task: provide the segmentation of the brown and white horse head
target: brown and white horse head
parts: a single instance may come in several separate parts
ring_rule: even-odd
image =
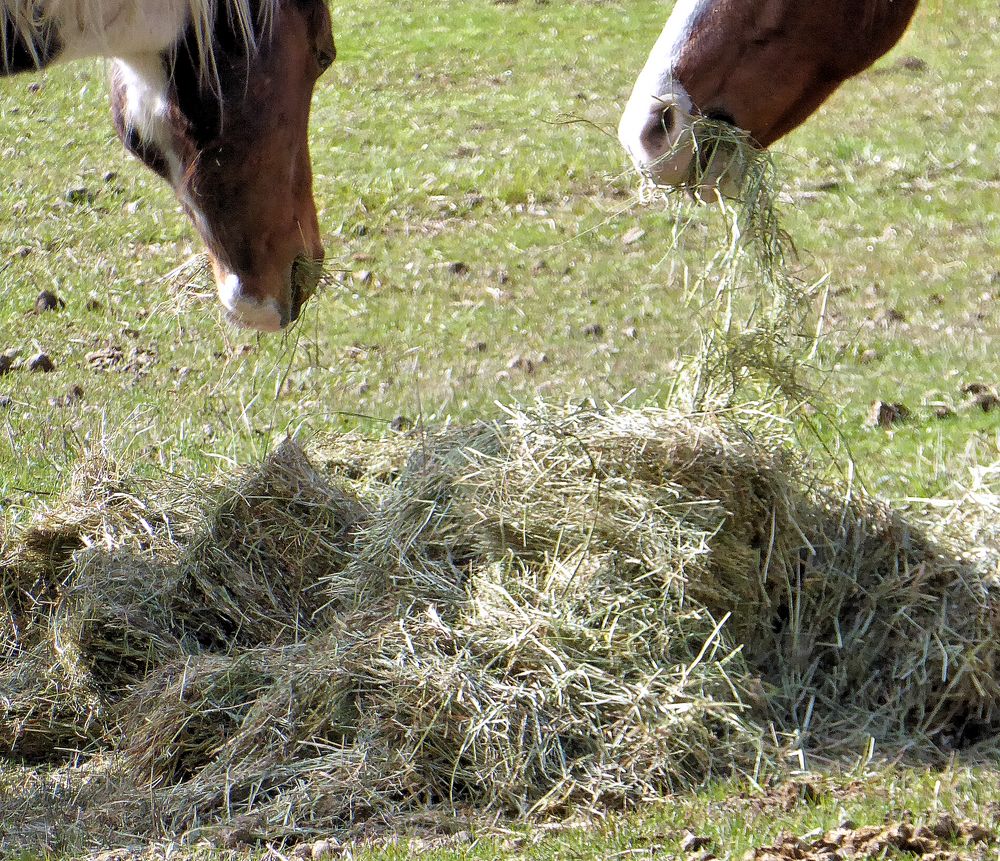
[[[744,130],[755,144],[765,148],[803,122],[846,79],[861,72],[897,42],[913,15],[918,0],[678,0],[632,91],[619,126],[619,138],[639,171],[659,184],[674,185],[688,183],[696,151],[699,117],[722,120]]]
[[[112,72],[112,102],[115,124],[126,147],[171,184],[208,248],[219,295],[232,323],[271,332],[291,323],[317,285],[323,253],[314,201],[307,130],[312,92],[319,76],[333,61],[335,53],[329,14],[323,0],[276,0],[264,13],[253,5],[255,45],[248,44],[246,33],[225,3],[219,3],[207,46],[202,32],[191,22],[180,42],[167,53],[138,55],[116,60]]]

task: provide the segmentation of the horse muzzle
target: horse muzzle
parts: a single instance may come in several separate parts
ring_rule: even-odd
[[[619,123],[619,139],[640,174],[655,185],[663,187],[686,187],[696,199],[712,199],[717,194],[727,197],[735,197],[743,179],[744,165],[738,152],[726,145],[725,139],[736,139],[741,135],[730,115],[719,112],[710,112],[704,115],[696,111],[684,89],[675,83],[669,94],[651,99],[639,99],[634,92]],[[719,134],[720,129],[727,129],[732,134]]]
[[[226,319],[236,327],[253,329],[264,332],[275,332],[285,328],[297,320],[306,301],[315,292],[319,279],[321,262],[299,256],[280,277],[275,278],[270,290],[265,290],[263,284],[254,284],[234,273],[216,271],[216,280],[220,300],[225,309]]]
[[[638,93],[633,93],[622,116],[618,130],[619,139],[639,173],[657,185],[671,186],[682,185],[689,181],[695,156],[695,143],[692,133],[693,116],[691,103],[685,92],[681,91],[658,97],[637,99]]]
[[[288,304],[269,296],[259,297],[250,293],[245,282],[237,274],[229,273],[221,278],[217,278],[217,286],[220,300],[224,308],[227,321],[240,328],[247,328],[265,332],[275,332],[288,325],[291,319]]]

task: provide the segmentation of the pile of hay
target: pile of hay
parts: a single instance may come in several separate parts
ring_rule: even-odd
[[[0,743],[5,756],[83,775],[75,782],[0,789],[0,818],[24,822],[17,839],[52,839],[38,811],[68,805],[83,832],[146,836],[238,827],[247,840],[293,838],[434,811],[558,815],[574,805],[628,806],[716,776],[750,771],[787,752],[861,748],[868,739],[958,745],[993,725],[1000,696],[994,585],[979,566],[930,541],[881,505],[817,487],[786,446],[780,424],[722,415],[647,410],[542,407],[508,412],[504,420],[370,444],[347,436],[304,450],[287,441],[252,474],[198,498],[190,491],[169,497],[102,462],[87,462],[67,497],[6,538],[0,564]]]

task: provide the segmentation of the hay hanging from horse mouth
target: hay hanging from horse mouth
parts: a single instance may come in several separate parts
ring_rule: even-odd
[[[111,828],[116,834],[206,832],[234,821],[264,840],[306,835],[438,810],[557,815],[571,805],[629,806],[714,776],[762,770],[789,751],[859,750],[870,737],[928,749],[993,727],[1000,698],[994,586],[982,571],[879,505],[820,488],[789,452],[779,422],[645,409],[511,409],[503,421],[374,443],[342,437],[305,451],[287,441],[253,473],[200,499],[189,490],[170,499],[105,462],[89,462],[64,500],[7,539],[2,557],[0,744],[16,759],[57,764],[81,750],[94,758],[72,793],[38,780],[24,793],[0,789],[0,817],[23,825],[9,840],[25,840],[71,797],[76,828]]]

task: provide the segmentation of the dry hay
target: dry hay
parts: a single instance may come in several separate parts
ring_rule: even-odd
[[[767,400],[772,413],[781,407],[794,411],[816,396],[807,378],[824,320],[819,300],[826,278],[804,278],[792,237],[783,229],[779,206],[781,185],[771,153],[758,147],[747,133],[723,121],[694,117],[691,128],[663,158],[672,160],[681,150],[694,149],[687,178],[677,185],[659,186],[648,176],[644,177],[637,200],[658,203],[670,213],[672,226],[664,252],[668,284],[681,285],[691,327],[700,343],[690,348],[675,379],[671,402],[698,411],[722,404]],[[692,241],[692,225],[704,226],[705,246]],[[709,205],[690,207],[691,197]]]
[[[12,757],[50,764],[73,789],[41,782],[26,792],[0,791],[0,818],[23,821],[23,833],[51,834],[32,812],[72,801],[77,828],[109,834],[210,834],[237,826],[247,839],[282,839],[440,811],[476,811],[507,815],[557,815],[574,805],[629,806],[718,775],[757,772],[794,750],[801,759],[863,749],[869,737],[918,750],[961,745],[995,726],[998,702],[995,588],[985,560],[966,560],[945,543],[935,544],[882,505],[817,485],[787,446],[782,423],[746,413],[684,414],[654,409],[511,409],[501,421],[408,436],[390,447],[349,437],[314,445],[309,455],[287,441],[253,473],[207,494],[145,485],[101,460],[87,462],[68,496],[7,539],[0,563],[3,604],[0,680],[0,744]]]

